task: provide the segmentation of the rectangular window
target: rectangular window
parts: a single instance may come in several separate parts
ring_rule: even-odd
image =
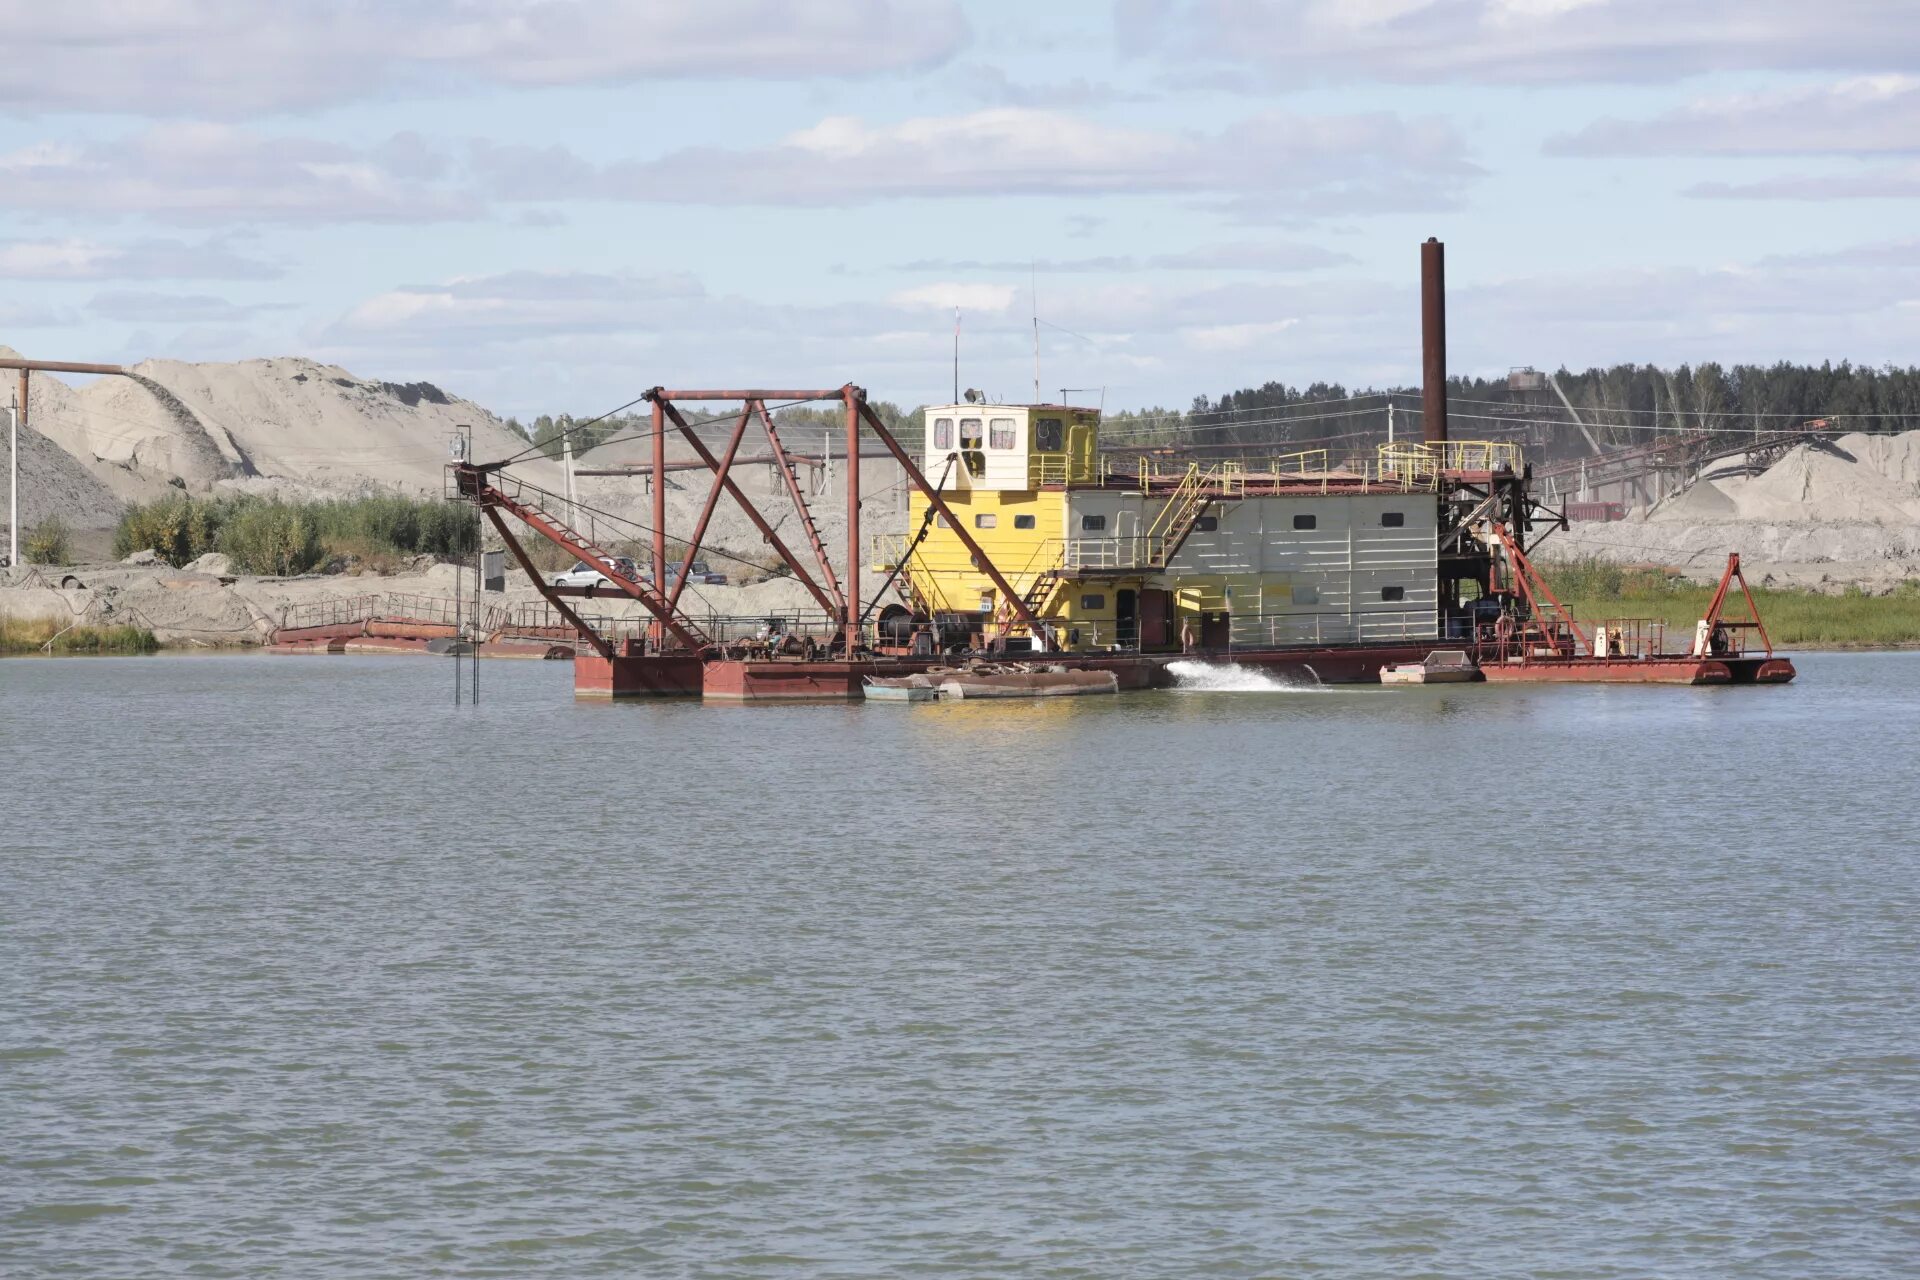
[[[1040,452],[1060,452],[1064,447],[1064,419],[1056,417],[1042,417],[1037,420],[1035,428],[1035,449]]]
[[[953,527],[945,514],[937,514],[936,519],[937,527],[945,529]]]
[[[1218,528],[1219,521],[1217,516],[1201,516],[1195,521],[1195,532],[1215,532]]]
[[[1014,529],[1034,529],[1036,525],[1036,517],[1031,514],[1015,514],[1014,519]]]
[[[1393,528],[1405,527],[1405,513],[1396,511],[1382,512],[1380,522],[1382,527]]]
[[[1092,593],[1082,595],[1080,599],[1080,609],[1090,611],[1103,610],[1106,606],[1104,594]]]
[[[976,528],[983,529],[989,529],[997,527],[997,514],[990,513],[975,514],[974,521]]]
[[[1405,586],[1389,586],[1381,588],[1381,599],[1385,602],[1402,602],[1405,598]]]
[[[977,418],[962,418],[959,423],[960,444],[962,449],[979,449],[982,445],[982,420]]]
[[[1105,531],[1107,523],[1106,516],[1102,514],[1086,514],[1081,517],[1080,524],[1082,531],[1090,532]]]
[[[1317,526],[1317,517],[1312,514],[1295,514],[1292,519],[1292,526],[1294,530],[1314,530]]]
[[[1010,450],[1014,448],[1016,435],[1014,419],[1009,418],[994,418],[989,421],[989,447],[998,450]]]
[[[1319,601],[1319,594],[1316,586],[1306,585],[1296,585],[1291,588],[1291,600],[1294,605],[1317,605]]]
[[[934,422],[933,440],[934,450],[949,451],[954,448],[954,420],[950,418],[936,418]]]

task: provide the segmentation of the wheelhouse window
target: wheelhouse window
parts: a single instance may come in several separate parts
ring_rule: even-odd
[[[1036,517],[1031,514],[1015,514],[1014,519],[1014,529],[1034,529],[1036,525]]]
[[[1317,605],[1319,601],[1319,594],[1316,586],[1308,585],[1296,585],[1291,588],[1291,602],[1296,605]]]
[[[1317,528],[1317,516],[1310,514],[1297,514],[1292,517],[1292,529],[1297,530],[1313,530]]]
[[[994,418],[989,421],[989,448],[996,450],[1010,450],[1015,447],[1016,433],[1014,420],[1010,418]]]
[[[974,523],[977,529],[989,529],[997,527],[997,513],[981,513],[974,516]]]
[[[960,447],[964,463],[971,476],[979,477],[985,474],[985,455],[983,449],[983,420],[978,418],[962,418],[959,422]]]
[[[1107,517],[1103,514],[1082,514],[1080,521],[1080,529],[1085,532],[1100,532],[1105,530],[1107,526]]]
[[[1057,417],[1042,417],[1037,420],[1035,427],[1035,449],[1040,452],[1060,452],[1064,447],[1064,419]]]
[[[1387,511],[1381,513],[1380,523],[1382,527],[1397,528],[1405,526],[1405,513],[1397,511]]]
[[[1381,599],[1385,602],[1401,602],[1405,600],[1405,586],[1388,586],[1381,589]]]
[[[1105,594],[1097,593],[1090,593],[1081,595],[1080,602],[1080,609],[1090,611],[1103,610],[1106,606]]]
[[[933,448],[939,451],[951,451],[954,446],[954,420],[950,418],[935,418],[933,426]]]

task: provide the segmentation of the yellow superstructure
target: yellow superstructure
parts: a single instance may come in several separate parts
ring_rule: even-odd
[[[922,469],[948,508],[1045,628],[1052,646],[1068,649],[1218,647],[1234,645],[1328,644],[1436,635],[1438,503],[1432,488],[1386,477],[1355,487],[1353,473],[1329,471],[1323,453],[1260,462],[1261,485],[1235,484],[1248,463],[1205,468],[1183,464],[1159,476],[1137,461],[1126,474],[1105,470],[1098,447],[1099,412],[1075,406],[959,404],[927,408]],[[912,612],[939,623],[944,636],[1025,637],[1017,611],[942,516],[928,524],[929,502],[914,491],[905,533],[875,539],[875,565],[884,572],[899,564]]]

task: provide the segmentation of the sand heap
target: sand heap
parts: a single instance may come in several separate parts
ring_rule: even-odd
[[[132,367],[132,377],[103,377],[77,390],[51,374],[33,374],[30,422],[123,499],[149,499],[173,487],[201,493],[220,487],[291,486],[301,492],[343,493],[376,486],[423,494],[440,493],[449,437],[463,424],[471,428],[476,456],[497,459],[525,447],[491,412],[427,383],[398,384],[362,379],[339,367],[299,358],[271,358],[221,365],[151,360]],[[536,463],[544,483],[554,469]]]
[[[29,427],[20,428],[19,503],[22,538],[48,517],[58,517],[72,529],[106,528],[118,522],[122,500],[64,449]],[[0,487],[5,485],[10,462],[10,433],[0,420]],[[4,543],[9,512],[4,492],[0,492],[0,543]]]
[[[1653,508],[1649,521],[1670,522],[1735,519],[1772,523],[1866,524],[1897,526],[1920,524],[1920,431],[1893,435],[1848,434],[1831,441],[1797,446],[1761,475],[1703,479]]]
[[[1886,591],[1920,576],[1920,431],[1893,435],[1852,434],[1795,448],[1760,475],[1704,478],[1655,506],[1645,517],[1614,523],[1578,523],[1541,545],[1546,560],[1591,557],[1618,562],[1659,564],[1700,579],[1716,578],[1730,551],[1739,551],[1750,574],[1781,584],[1835,589],[1846,585]]]

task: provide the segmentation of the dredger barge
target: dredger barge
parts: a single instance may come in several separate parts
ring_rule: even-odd
[[[1100,450],[1100,412],[1071,404],[998,404],[969,399],[924,409],[924,445],[910,452],[871,409],[861,387],[649,390],[654,476],[663,475],[668,434],[682,437],[713,477],[702,510],[670,567],[663,485],[654,485],[650,569],[636,569],[559,516],[566,502],[511,475],[506,464],[458,461],[449,469],[457,494],[475,503],[576,641],[575,693],[590,697],[698,696],[734,700],[857,699],[871,680],[897,680],[969,657],[1109,674],[1123,691],[1169,684],[1171,661],[1227,662],[1322,683],[1378,682],[1383,667],[1422,663],[1436,651],[1464,651],[1479,680],[1771,685],[1793,679],[1792,661],[1774,653],[1734,555],[1710,609],[1676,653],[1657,623],[1631,619],[1583,622],[1571,616],[1530,562],[1528,549],[1567,518],[1532,494],[1531,470],[1517,443],[1448,437],[1441,245],[1422,245],[1424,369],[1422,439],[1382,444],[1369,457],[1331,460],[1324,449],[1205,465],[1137,458],[1125,463]],[[739,507],[820,610],[813,625],[714,635],[680,607],[689,574],[723,494]],[[847,544],[837,566],[817,528],[768,405],[831,402],[844,408],[844,456],[855,460],[876,440],[899,464],[910,487],[906,527],[862,540],[860,467],[845,467]],[[731,472],[749,428],[762,433],[793,505],[796,550],[741,489]],[[522,539],[540,537],[607,573],[596,587],[552,586],[536,568]],[[608,635],[573,606],[594,593],[637,600],[651,620],[641,636]],[[681,406],[730,404],[731,433],[717,455]],[[863,592],[863,567],[879,581],[871,597]]]

